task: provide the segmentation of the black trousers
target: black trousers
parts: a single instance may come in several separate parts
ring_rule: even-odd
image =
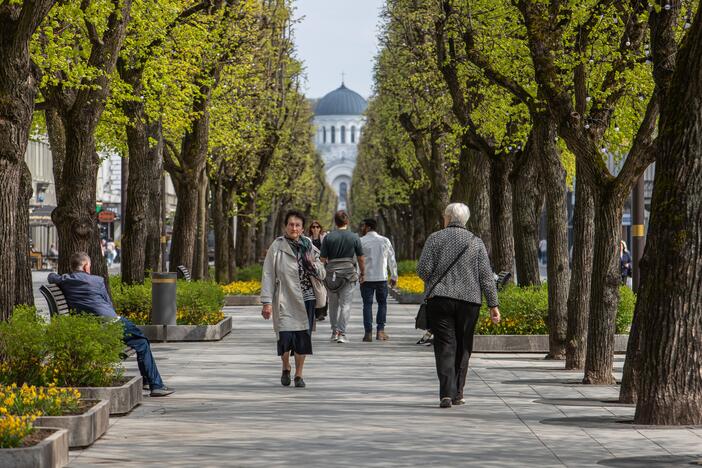
[[[434,297],[428,300],[427,315],[430,328],[434,335],[434,351],[437,371],[440,387],[440,398],[463,398],[463,391],[467,374],[469,361],[473,346],[473,337],[480,310],[480,305],[454,299],[442,297]]]

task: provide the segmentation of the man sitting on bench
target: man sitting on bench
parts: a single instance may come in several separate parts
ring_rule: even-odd
[[[141,332],[138,327],[126,318],[117,316],[105,286],[103,277],[90,274],[91,268],[91,260],[87,253],[78,252],[71,255],[70,262],[72,273],[61,275],[51,273],[48,278],[49,283],[58,285],[63,293],[70,309],[94,314],[103,317],[119,319],[124,326],[123,342],[136,351],[138,365],[145,385],[148,384],[151,397],[167,396],[175,391],[165,386],[157,369],[150,347],[149,341]]]

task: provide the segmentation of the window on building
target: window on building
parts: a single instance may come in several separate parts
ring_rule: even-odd
[[[327,136],[326,127],[322,127],[322,135],[323,143],[325,143],[326,145],[327,140]]]
[[[346,182],[341,182],[339,188],[339,202],[345,207],[347,203],[348,190],[348,186]]]
[[[333,125],[331,128],[331,143],[334,144],[336,139],[335,136],[335,128]]]
[[[340,142],[343,144],[347,143],[346,142],[346,130],[345,126],[341,126],[340,131]]]
[[[351,132],[350,139],[352,144],[356,142],[356,127],[354,126],[351,127]]]

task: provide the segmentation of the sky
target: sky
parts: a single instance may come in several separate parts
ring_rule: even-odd
[[[295,17],[303,20],[295,27],[295,39],[298,57],[304,62],[307,78],[305,93],[308,98],[319,98],[340,86],[343,72],[346,86],[367,98],[371,95],[373,61],[378,48],[377,34],[379,11],[385,0],[295,0]]]

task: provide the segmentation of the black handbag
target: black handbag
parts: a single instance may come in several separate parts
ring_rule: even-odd
[[[464,254],[468,251],[470,245],[470,241],[461,253],[457,256],[431,288],[425,296],[422,304],[421,304],[415,319],[415,329],[428,330],[429,328],[428,322],[427,303],[428,299],[434,289],[444,278],[451,269]]]

